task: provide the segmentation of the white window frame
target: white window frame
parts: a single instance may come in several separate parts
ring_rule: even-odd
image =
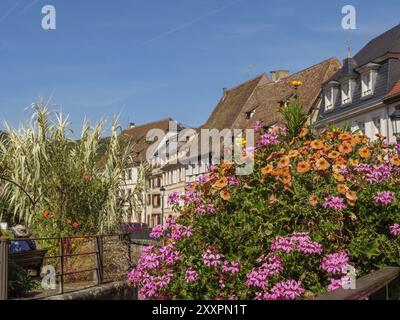
[[[345,105],[351,103],[352,101],[353,92],[352,87],[352,80],[347,80],[343,82],[341,86],[341,91],[342,105]],[[346,86],[347,84],[347,93],[345,93],[344,86]]]
[[[333,86],[331,86],[327,88],[326,87],[324,96],[325,98],[325,111],[329,111],[333,109],[334,107],[334,97],[333,99],[334,94],[334,90]],[[328,97],[328,92],[330,92],[330,100]]]
[[[373,94],[372,81],[372,70],[369,70],[361,74],[361,96],[364,97],[369,96]]]
[[[372,120],[374,127],[375,134],[381,134],[382,127],[381,124],[381,119],[380,117],[376,117],[372,119]]]

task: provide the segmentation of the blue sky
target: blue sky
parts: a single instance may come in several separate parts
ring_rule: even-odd
[[[286,69],[295,72],[333,56],[343,59],[346,52],[346,42],[351,40],[352,53],[356,53],[367,41],[399,23],[400,2],[396,0],[385,0],[372,4],[368,1],[327,1],[305,0],[301,1],[261,0],[85,0],[0,0],[0,122],[6,120],[16,126],[29,115],[23,110],[40,97],[51,98],[52,108],[69,114],[74,128],[79,128],[85,115],[94,122],[104,116],[110,120],[115,114],[119,114],[121,124],[126,127],[131,120],[139,124],[170,116],[187,125],[197,126],[205,122],[221,96],[223,87],[232,87],[261,73],[276,69]],[[44,31],[41,27],[41,8],[48,3],[54,5],[57,11],[57,30]],[[357,30],[342,30],[341,25],[341,8],[348,3],[357,8]]]

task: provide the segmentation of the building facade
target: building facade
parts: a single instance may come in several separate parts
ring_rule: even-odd
[[[348,126],[352,132],[358,131],[375,140],[377,134],[387,137],[390,142],[396,142],[390,118],[394,111],[395,105],[390,98],[395,92],[397,82],[400,78],[400,25],[399,25],[372,40],[353,57],[347,57],[343,62],[342,68],[326,82],[322,86],[323,90],[322,103],[314,124],[318,130],[330,125],[341,126]]]

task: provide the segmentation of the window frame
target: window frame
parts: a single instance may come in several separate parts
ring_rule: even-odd
[[[330,111],[334,109],[334,90],[333,86],[330,86],[325,89],[324,96],[325,100],[324,101],[325,107],[325,111]],[[327,97],[328,89],[330,93],[330,101]],[[327,102],[330,102],[330,104],[327,104]]]
[[[341,103],[342,105],[346,105],[351,103],[353,99],[352,81],[351,79],[347,79],[347,80],[342,82],[341,87]],[[344,89],[344,85],[347,85],[347,93],[345,93]]]

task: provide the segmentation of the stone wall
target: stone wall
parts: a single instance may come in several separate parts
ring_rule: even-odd
[[[44,300],[137,300],[137,292],[135,288],[129,287],[127,281],[120,281],[106,284],[86,289],[45,298]]]

